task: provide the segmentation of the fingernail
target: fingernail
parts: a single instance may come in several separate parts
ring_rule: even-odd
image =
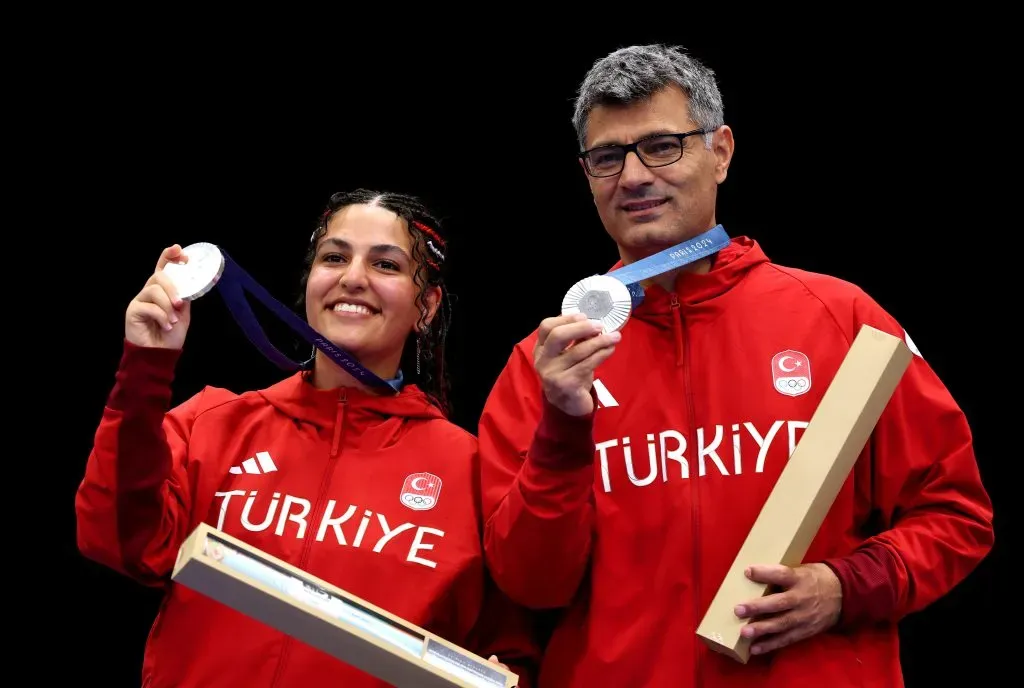
[[[752,654],[756,655],[761,654],[762,650],[763,649],[759,646],[755,646],[751,648],[751,654]]]
[[[745,616],[747,612],[746,607],[742,605],[738,605],[735,609],[735,614],[740,617]]]
[[[752,570],[749,566],[748,568],[746,568],[744,572],[745,574],[748,578],[752,577]]]
[[[621,339],[621,334],[618,330],[609,334],[609,339],[614,343],[618,343]]]
[[[753,627],[747,626],[741,629],[741,635],[744,637],[749,638],[753,636],[754,632]]]
[[[179,319],[176,315],[172,314],[170,317],[170,321],[172,325],[177,323]]]

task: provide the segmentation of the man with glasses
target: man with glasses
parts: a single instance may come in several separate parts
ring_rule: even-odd
[[[716,220],[716,190],[726,179],[735,145],[713,72],[680,49],[654,45],[623,48],[596,62],[582,82],[575,108],[581,166],[588,179],[598,214],[621,255],[610,276],[596,276],[567,293],[563,315],[547,319],[515,347],[485,405],[479,428],[488,562],[499,585],[516,601],[537,609],[559,610],[543,666],[540,688],[703,686],[902,685],[896,622],[939,598],[971,572],[993,545],[991,502],[979,478],[967,419],[899,323],[864,292],[840,279],[773,264],[752,238],[728,236]],[[865,324],[903,338],[915,356],[800,566],[754,565],[746,575],[771,587],[763,598],[739,603],[734,613],[748,621],[752,655],[745,665],[711,650],[695,635],[698,625],[857,332]],[[637,283],[621,276],[654,261]]]

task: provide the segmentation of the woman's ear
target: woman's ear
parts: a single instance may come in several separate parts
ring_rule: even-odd
[[[416,329],[418,333],[422,332],[421,328],[428,329],[439,307],[442,293],[440,287],[435,285],[430,287],[425,291],[423,300],[426,304],[426,308],[421,307],[421,321],[417,323]]]

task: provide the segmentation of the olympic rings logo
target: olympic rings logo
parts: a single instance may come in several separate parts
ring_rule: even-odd
[[[775,387],[778,392],[785,395],[795,397],[807,393],[810,388],[810,379],[806,377],[780,377],[775,380]]]
[[[421,508],[428,508],[434,505],[435,501],[434,497],[419,495],[408,493],[403,493],[402,498],[403,502],[411,506]]]

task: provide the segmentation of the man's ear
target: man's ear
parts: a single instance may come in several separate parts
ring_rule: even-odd
[[[715,173],[715,177],[718,184],[723,183],[727,177],[728,171],[735,149],[735,143],[732,130],[728,125],[723,125],[713,134],[712,145],[712,151],[716,158]]]

